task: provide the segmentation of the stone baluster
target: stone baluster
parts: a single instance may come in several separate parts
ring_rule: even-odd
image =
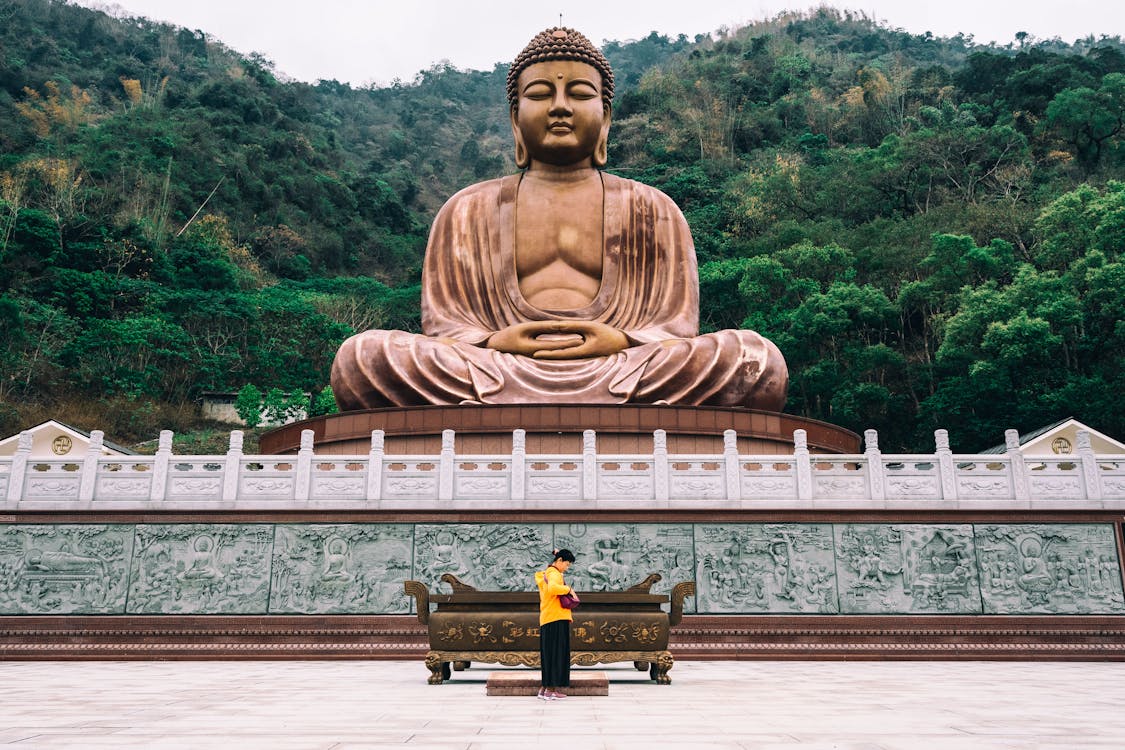
[[[153,502],[163,502],[166,497],[167,487],[174,433],[169,430],[164,430],[159,433],[158,448],[154,458],[149,495],[149,500]]]
[[[885,471],[881,452],[879,448],[877,430],[869,429],[864,432],[865,456],[867,464],[869,499],[885,505]]]
[[[511,499],[515,502],[524,502],[526,495],[526,431],[522,429],[514,429],[512,436],[512,448],[510,468],[510,489]]]
[[[935,451],[937,459],[942,500],[956,502],[958,498],[958,488],[953,457],[950,447],[948,432],[943,429],[939,429],[934,432],[935,440]]]
[[[371,435],[371,440],[368,458],[366,496],[367,502],[380,502],[382,493],[382,484],[385,449],[385,434],[383,430],[372,430]]]
[[[294,501],[307,501],[311,499],[312,474],[312,462],[314,455],[314,431],[307,429],[301,431],[300,447],[297,455],[296,472],[294,487]]]
[[[1090,433],[1085,430],[1078,430],[1076,435],[1077,441],[1077,451],[1081,462],[1087,500],[1102,500],[1104,496],[1102,490],[1101,479],[1096,456],[1092,447]]]
[[[11,468],[7,493],[8,505],[13,508],[22,500],[28,463],[33,446],[34,435],[29,431],[21,431],[18,438],[16,451],[13,456],[13,462]]]
[[[1014,499],[1019,503],[1026,506],[1030,506],[1030,494],[1028,476],[1023,454],[1019,446],[1019,432],[1013,429],[1005,430],[1006,453],[1009,459],[1012,478]]]
[[[442,431],[441,453],[439,460],[438,495],[439,501],[453,501],[455,459],[455,431],[448,429]]]
[[[223,492],[222,501],[234,503],[237,499],[241,470],[241,461],[243,454],[244,433],[240,430],[235,430],[230,433],[229,446],[224,467],[223,478]]]
[[[724,472],[726,493],[726,499],[739,502],[742,498],[739,468],[739,458],[737,446],[737,432],[732,429],[724,430],[723,437]]]
[[[97,477],[98,460],[101,455],[104,443],[104,431],[94,430],[90,434],[90,441],[82,464],[79,487],[78,499],[80,503],[88,505],[93,500]]]
[[[667,436],[665,430],[659,429],[654,431],[653,436],[654,495],[655,502],[667,502],[670,497],[670,470],[667,447]]]
[[[798,428],[794,433],[794,461],[797,477],[798,498],[803,501],[811,501],[813,497],[813,488],[811,458],[807,443],[807,431]]]
[[[592,430],[584,430],[583,435],[582,474],[582,500],[595,501],[598,495],[596,433]]]

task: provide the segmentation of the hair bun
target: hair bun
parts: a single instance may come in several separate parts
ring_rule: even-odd
[[[534,63],[557,60],[583,62],[597,69],[602,79],[602,97],[604,106],[608,108],[612,102],[614,91],[614,78],[610,64],[603,52],[592,44],[587,37],[573,29],[565,27],[556,27],[542,31],[536,35],[519,54],[510,66],[506,81],[506,90],[509,106],[515,106],[518,101],[518,78],[523,69]]]

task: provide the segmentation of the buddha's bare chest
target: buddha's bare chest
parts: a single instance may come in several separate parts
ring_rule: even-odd
[[[603,222],[601,201],[591,204],[561,200],[554,204],[526,205],[520,200],[517,205],[516,250],[517,273],[529,273],[560,260],[582,272],[600,277],[603,251]]]
[[[525,184],[521,186],[516,205],[516,241],[515,264],[521,292],[532,303],[556,309],[581,306],[592,301],[600,285],[603,260],[603,214],[600,183],[595,183],[592,190],[575,189],[547,192]]]

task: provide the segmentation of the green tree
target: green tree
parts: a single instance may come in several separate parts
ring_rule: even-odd
[[[338,413],[339,411],[333,392],[330,386],[326,386],[318,392],[317,392],[312,402],[311,410],[309,414],[310,417]]]
[[[307,411],[309,407],[309,399],[304,393],[298,392],[287,393],[281,389],[274,387],[267,392],[262,400],[262,409],[265,421],[274,424],[282,424],[303,411]]]
[[[189,340],[182,327],[160,315],[140,314],[117,319],[88,319],[84,330],[65,346],[59,359],[72,371],[74,378],[87,394],[120,395],[136,399],[156,398],[179,403],[186,399],[191,389],[193,373],[188,365]]]
[[[235,409],[240,418],[252,429],[257,427],[262,422],[263,402],[263,396],[260,390],[252,384],[246,384],[239,391],[235,403]]]
[[[1109,181],[1102,190],[1085,184],[1059,196],[1045,207],[1035,221],[1034,230],[1038,241],[1033,249],[1033,259],[1039,267],[1064,270],[1074,262],[1084,257],[1089,250],[1099,250],[1112,259],[1120,255],[1125,246],[1125,182]]]
[[[1046,111],[1046,123],[1059,131],[1066,142],[1074,147],[1078,160],[1088,172],[1098,167],[1107,147],[1119,140],[1125,127],[1125,73],[1112,73],[1105,76],[1097,89],[1082,87],[1064,90],[1054,97]]]

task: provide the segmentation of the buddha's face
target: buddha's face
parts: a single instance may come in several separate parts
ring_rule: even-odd
[[[610,120],[609,112],[603,106],[601,77],[597,69],[586,63],[575,61],[547,61],[530,65],[520,73],[517,86],[518,103],[511,113],[514,135],[523,146],[531,161],[560,166],[591,164],[596,150],[603,151]]]

